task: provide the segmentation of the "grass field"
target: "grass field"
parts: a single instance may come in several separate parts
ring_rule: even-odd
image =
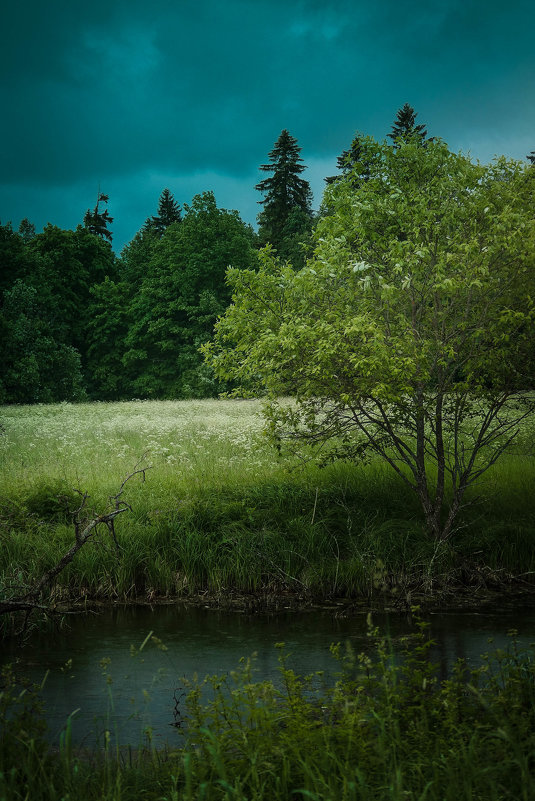
[[[376,461],[363,465],[338,464],[322,470],[293,458],[280,459],[262,437],[261,401],[218,400],[72,404],[2,407],[0,420],[5,430],[0,437],[0,577],[5,590],[30,583],[56,562],[73,541],[73,529],[60,496],[69,496],[73,506],[77,501],[76,489],[90,493],[89,507],[101,514],[124,478],[139,462],[150,467],[144,484],[137,475],[126,486],[124,496],[133,508],[116,522],[121,551],[118,559],[104,534],[86,546],[58,578],[55,593],[58,598],[98,597],[106,599],[187,595],[206,590],[214,594],[291,592],[314,598],[368,596],[386,591],[403,596],[412,589],[468,580],[491,585],[513,574],[529,582],[535,569],[535,464],[532,428],[525,428],[514,447],[479,483],[479,496],[464,514],[463,526],[452,543],[437,550],[425,532],[418,502],[389,468]]]

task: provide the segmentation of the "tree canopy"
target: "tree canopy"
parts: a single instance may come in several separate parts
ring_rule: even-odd
[[[215,340],[204,352],[219,375],[265,391],[269,396],[268,417],[272,434],[280,447],[301,442],[320,449],[323,458],[361,459],[368,451],[380,455],[419,496],[429,533],[439,541],[451,537],[468,488],[497,459],[515,435],[517,422],[533,411],[534,368],[535,300],[534,172],[525,165],[501,159],[486,167],[450,152],[444,142],[428,141],[424,149],[411,137],[394,147],[363,138],[361,160],[354,169],[369,168],[370,176],[356,191],[350,179],[334,183],[326,192],[330,212],[318,225],[314,258],[298,273],[280,264],[265,250],[259,271],[230,269],[227,277],[233,289],[232,304],[217,325]],[[295,405],[276,400],[281,395],[295,396]]]
[[[341,172],[337,175],[327,177],[324,179],[327,184],[332,184],[344,179],[349,179],[356,189],[362,180],[366,180],[369,176],[369,170],[362,160],[363,151],[361,144],[362,135],[356,134],[348,150],[343,151],[337,159],[337,167]],[[358,171],[355,169],[358,165]]]
[[[137,289],[130,305],[130,323],[125,341],[125,351],[122,359],[123,373],[137,397],[175,397],[208,396],[217,394],[218,388],[211,371],[203,364],[198,349],[210,337],[217,316],[223,313],[230,299],[230,291],[225,282],[225,274],[229,263],[242,268],[254,262],[253,230],[242,221],[237,213],[218,208],[213,193],[207,192],[195,197],[190,205],[186,204],[184,217],[180,225],[169,227],[157,244],[147,266],[145,279]]]

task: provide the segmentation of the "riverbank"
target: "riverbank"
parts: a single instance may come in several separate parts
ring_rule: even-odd
[[[82,492],[89,495],[79,518],[103,514],[125,478],[139,463],[148,468],[144,483],[139,473],[125,485],[121,497],[129,506],[115,522],[116,548],[108,530],[102,527],[55,579],[45,602],[55,604],[180,600],[253,609],[343,602],[346,608],[362,603],[407,608],[415,602],[443,605],[515,591],[530,591],[535,584],[535,462],[532,453],[533,433],[528,426],[520,433],[513,449],[482,476],[460,518],[458,530],[447,543],[436,543],[427,534],[417,498],[388,467],[376,461],[358,465],[340,463],[321,469],[303,460],[304,452],[281,460],[262,438],[261,401],[170,401],[18,407],[4,407],[0,414],[5,432],[0,438],[0,582],[5,598],[33,585],[58,562],[76,539],[71,512],[80,506]]]
[[[135,715],[140,736],[131,748],[118,744],[116,728],[103,726],[98,747],[75,744],[76,713],[63,720],[59,746],[51,748],[45,740],[38,691],[28,687],[21,692],[20,677],[4,671],[0,685],[0,798],[12,801],[27,798],[57,801],[61,798],[169,801],[181,799],[280,801],[292,797],[322,801],[401,801],[406,798],[439,801],[469,798],[489,798],[495,801],[530,799],[535,789],[532,765],[535,752],[535,655],[512,641],[474,666],[470,659],[450,667],[445,677],[433,663],[429,628],[416,618],[410,629],[390,640],[362,618],[359,648],[335,646],[308,670],[294,669],[303,657],[294,640],[291,657],[279,645],[277,678],[258,674],[254,660],[242,659],[228,671],[225,662],[215,675],[185,678],[164,687],[164,705],[176,745],[159,747],[157,731]],[[184,659],[189,654],[188,636],[171,621],[169,630],[176,642],[167,649],[159,638],[144,637],[136,625],[137,647],[123,645],[127,660],[151,671],[174,649]],[[128,668],[118,659],[119,638],[115,636],[109,658],[103,659],[89,683],[95,696],[95,679],[101,684],[110,710],[116,709],[122,673],[136,673],[133,663]],[[73,659],[63,665],[63,693],[87,660],[74,645]],[[245,643],[230,635],[220,615],[210,631],[239,652]],[[111,646],[101,642],[103,627],[96,619],[80,634],[85,643],[93,635],[105,650]],[[200,621],[184,616],[190,631],[206,641]],[[88,678],[81,682],[81,695],[70,703],[85,706]],[[142,682],[144,699],[157,692],[155,684]],[[325,661],[333,662],[334,678],[326,682]],[[204,663],[205,651],[202,646],[195,659]],[[458,643],[459,627],[454,626],[451,637]],[[247,625],[244,638],[251,647],[251,633]],[[492,648],[482,632],[483,649]],[[264,648],[258,655],[265,670]],[[281,636],[280,625],[270,625]]]

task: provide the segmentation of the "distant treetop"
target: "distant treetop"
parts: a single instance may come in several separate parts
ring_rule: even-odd
[[[416,125],[416,119],[417,113],[412,106],[405,102],[403,107],[398,110],[391,132],[388,137],[392,139],[395,145],[400,140],[406,140],[411,137],[417,136],[423,144],[427,136],[427,131],[424,124]]]
[[[160,196],[157,215],[150,218],[151,228],[156,232],[159,237],[163,235],[168,227],[175,222],[181,222],[182,218],[181,213],[181,209],[168,188],[165,188]]]
[[[113,222],[113,218],[109,214],[107,208],[100,212],[100,203],[108,204],[109,196],[99,192],[97,198],[97,202],[92,212],[89,208],[84,215],[84,226],[92,233],[99,237],[107,239],[111,244],[112,238],[112,233],[107,227]]]

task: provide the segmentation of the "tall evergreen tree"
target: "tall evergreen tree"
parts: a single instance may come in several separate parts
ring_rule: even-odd
[[[427,131],[424,124],[417,125],[416,120],[417,112],[406,102],[403,107],[398,110],[391,132],[387,137],[392,138],[395,147],[400,140],[405,141],[412,137],[419,139],[422,144],[427,136]]]
[[[535,167],[535,151],[530,151],[532,152],[525,157],[531,162],[531,166]]]
[[[301,150],[296,139],[284,128],[269,155],[270,163],[259,166],[262,171],[274,173],[269,177],[264,179],[254,187],[265,194],[264,200],[258,202],[264,207],[258,218],[260,226],[259,235],[262,242],[270,242],[281,254],[281,248],[284,244],[285,227],[289,217],[296,209],[301,211],[307,220],[312,220],[312,193],[308,182],[299,176],[306,168],[299,155]]]
[[[333,184],[345,178],[349,178],[352,185],[356,188],[370,176],[370,168],[366,161],[365,156],[367,152],[362,143],[362,137],[358,134],[356,134],[349,149],[344,151],[337,159],[337,167],[341,172],[341,174],[327,177],[324,179],[327,184]]]
[[[102,238],[106,238],[110,243],[112,240],[112,232],[108,229],[108,225],[112,224],[113,220],[106,207],[104,211],[100,211],[100,203],[108,204],[109,196],[99,192],[97,198],[97,202],[93,210],[88,209],[84,216],[84,226],[92,233]]]
[[[160,196],[157,215],[150,218],[150,226],[156,233],[160,237],[164,234],[167,228],[172,224],[176,222],[181,222],[181,210],[179,205],[175,200],[169,189],[165,188]]]

